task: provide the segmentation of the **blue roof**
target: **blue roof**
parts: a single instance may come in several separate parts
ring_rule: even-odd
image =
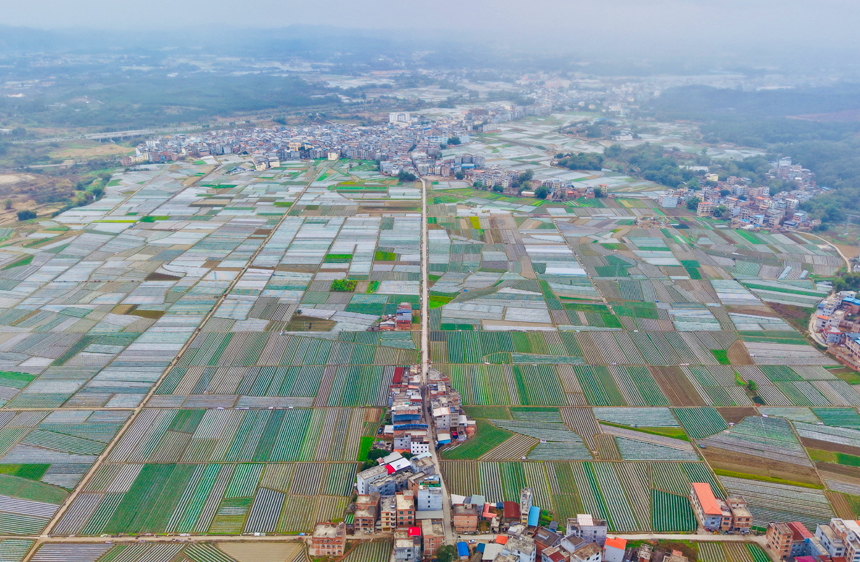
[[[477,551],[480,552],[485,552],[485,546],[487,546],[483,543],[479,543],[476,548]]]
[[[528,526],[537,526],[539,522],[539,519],[541,511],[540,507],[535,506],[531,506],[529,511],[528,518]]]
[[[464,557],[462,556],[468,557],[469,555],[469,548],[466,542],[461,541],[456,544],[458,555],[459,556]]]
[[[841,302],[845,303],[845,302],[849,303],[853,305],[860,305],[860,299],[854,298],[852,298],[848,297],[850,298],[846,298]]]

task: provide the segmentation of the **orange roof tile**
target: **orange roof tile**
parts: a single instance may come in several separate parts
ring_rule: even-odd
[[[627,543],[626,539],[616,537],[612,538],[607,538],[605,544],[606,547],[613,547],[622,550],[626,549],[626,543]]]
[[[719,506],[709,484],[707,483],[693,483],[692,486],[698,499],[703,511],[707,515],[722,515],[722,511]]]

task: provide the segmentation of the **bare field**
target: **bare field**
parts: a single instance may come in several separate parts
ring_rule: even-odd
[[[712,468],[742,473],[781,479],[796,482],[806,483],[821,486],[822,484],[816,472],[813,468],[786,463],[712,447],[698,451],[706,458]]]

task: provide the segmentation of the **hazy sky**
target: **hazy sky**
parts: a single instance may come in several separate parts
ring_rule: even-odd
[[[284,27],[296,24],[329,25],[349,28],[451,30],[463,33],[473,30],[512,42],[542,41],[546,48],[561,47],[573,40],[591,40],[608,43],[687,47],[731,49],[732,45],[771,49],[798,48],[857,50],[860,24],[860,0],[444,0],[240,0],[30,0],[7,0],[0,11],[0,24],[44,28],[84,27],[100,29],[173,29],[191,26]]]

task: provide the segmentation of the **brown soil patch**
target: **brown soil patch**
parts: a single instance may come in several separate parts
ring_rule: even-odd
[[[177,281],[182,278],[176,276],[163,273],[153,272],[146,276],[145,281]]]
[[[839,475],[840,477],[845,476],[852,478],[856,478],[860,479],[860,468],[849,466],[825,462],[816,462],[816,466],[821,473],[830,473]]]
[[[854,519],[854,513],[844,495],[836,492],[829,491],[824,493],[835,512],[836,516],[845,519]]]
[[[72,146],[58,150],[50,154],[55,158],[82,160],[110,156],[128,155],[134,151],[130,148],[110,143],[100,143],[96,141],[92,141],[93,145],[85,146],[83,142],[77,141],[77,146]]]
[[[829,442],[805,438],[801,438],[801,443],[804,447],[833,452],[838,452],[858,456],[860,456],[860,448]]]
[[[331,320],[298,315],[294,315],[287,325],[287,331],[326,332],[332,330],[336,323]]]
[[[134,311],[137,305],[125,304],[118,304],[110,311],[114,314],[123,315],[129,314]]]
[[[306,560],[303,542],[296,541],[287,543],[259,542],[225,542],[217,544],[218,548],[239,562],[284,562],[297,560]]]
[[[815,309],[776,303],[770,303],[770,307],[783,319],[787,321],[793,328],[805,333],[808,329],[809,318],[811,314]]]
[[[723,275],[714,267],[709,265],[701,265],[701,268],[706,279],[722,279]]]
[[[752,407],[720,407],[716,409],[720,415],[724,418],[727,423],[738,423],[747,417],[756,417],[760,414]]]
[[[754,362],[750,356],[741,340],[737,340],[727,349],[727,357],[732,365],[754,365]]]
[[[165,311],[157,310],[137,310],[137,309],[130,313],[130,315],[138,316],[144,318],[156,320],[162,317],[165,313]]]
[[[771,309],[765,306],[726,306],[726,311],[732,313],[754,315],[759,316],[774,317],[775,315]]]
[[[819,473],[822,478],[826,480],[833,480],[849,484],[860,486],[860,477],[857,475],[847,475],[828,471],[828,467],[819,467]]]
[[[806,483],[817,485],[822,485],[816,471],[812,468],[739,453],[735,451],[730,451],[713,447],[698,450],[714,469],[721,469],[729,471],[775,478],[779,478],[790,481]]]
[[[706,404],[679,367],[663,367],[649,366],[649,371],[673,406],[706,406]]]

